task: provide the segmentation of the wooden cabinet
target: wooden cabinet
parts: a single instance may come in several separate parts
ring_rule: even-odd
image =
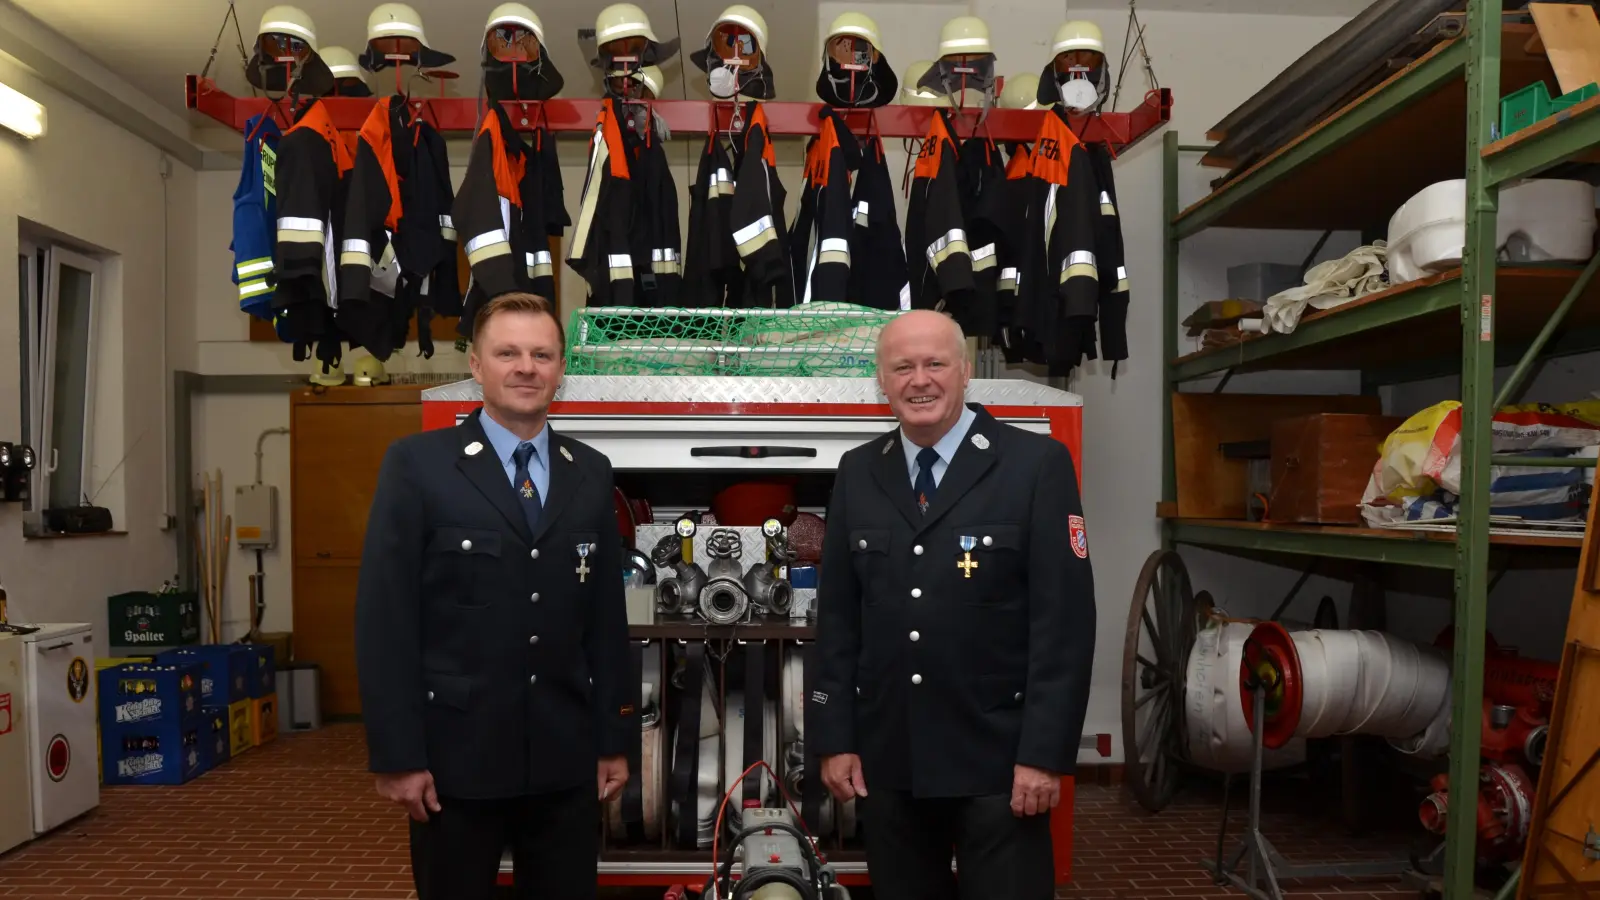
[[[393,440],[421,431],[420,386],[303,389],[291,395],[291,525],[293,537],[293,627],[296,659],[321,666],[323,712],[328,715],[353,715],[361,712],[354,652],[355,596],[367,518],[383,457]]]

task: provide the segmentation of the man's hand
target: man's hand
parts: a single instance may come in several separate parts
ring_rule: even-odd
[[[822,777],[824,785],[839,803],[844,803],[857,796],[865,797],[867,794],[858,754],[845,753],[827,756],[822,759]]]
[[[600,802],[606,802],[618,795],[627,782],[629,776],[627,758],[623,755],[602,757],[598,762],[597,777]]]
[[[437,812],[442,810],[437,798],[433,778],[428,770],[399,773],[381,773],[376,776],[377,790],[381,797],[397,803],[406,809],[412,819],[421,822],[428,822],[428,811]]]
[[[1051,811],[1060,803],[1060,775],[1043,770],[1018,764],[1014,768],[1014,779],[1011,808],[1016,817],[1030,816]]]

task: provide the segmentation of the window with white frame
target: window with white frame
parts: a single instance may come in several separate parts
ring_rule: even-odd
[[[24,239],[19,244],[20,322],[23,405],[23,442],[36,450],[37,460],[28,511],[30,520],[37,523],[39,511],[93,504],[99,487],[92,482],[97,342],[102,273],[100,261],[58,244]]]

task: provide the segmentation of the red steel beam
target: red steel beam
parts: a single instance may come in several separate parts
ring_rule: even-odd
[[[1081,140],[1108,144],[1118,154],[1170,120],[1172,97],[1169,88],[1147,93],[1142,103],[1132,111],[1073,118],[1072,123]],[[242,134],[247,119],[270,111],[282,127],[287,108],[262,97],[235,97],[218,89],[212,81],[186,76],[186,105]],[[543,102],[517,101],[506,104],[515,126],[526,130],[544,122],[552,131],[591,131],[601,105],[599,99],[558,99]],[[870,110],[841,110],[847,123],[858,136],[871,133],[890,138],[920,138],[926,134],[933,108],[892,105]],[[735,104],[724,102],[662,99],[651,104],[673,133],[699,134],[729,129]],[[480,119],[478,101],[471,98],[413,97],[416,113],[442,133],[473,133]],[[773,135],[815,135],[822,104],[770,101],[763,104]],[[996,142],[1030,142],[1036,137],[1043,111],[993,108],[982,129]],[[376,99],[331,97],[323,99],[336,129],[359,132]],[[959,112],[958,137],[969,136],[976,127],[977,110]]]

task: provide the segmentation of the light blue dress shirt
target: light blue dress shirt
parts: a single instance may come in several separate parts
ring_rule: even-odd
[[[932,447],[939,456],[933,465],[932,475],[936,486],[940,484],[943,476],[961,443],[975,420],[976,414],[970,407],[963,405],[961,416],[948,432]],[[903,428],[900,435],[911,485],[914,489],[919,467],[916,458],[922,448],[913,443],[905,434]]]
[[[479,416],[482,428],[503,467],[510,484],[515,488],[516,484],[514,477],[516,468],[513,456],[517,448],[524,442],[509,430],[494,420],[486,411]],[[547,423],[532,440],[536,452],[528,463],[529,473],[538,491],[542,503],[549,503],[549,429]]]

